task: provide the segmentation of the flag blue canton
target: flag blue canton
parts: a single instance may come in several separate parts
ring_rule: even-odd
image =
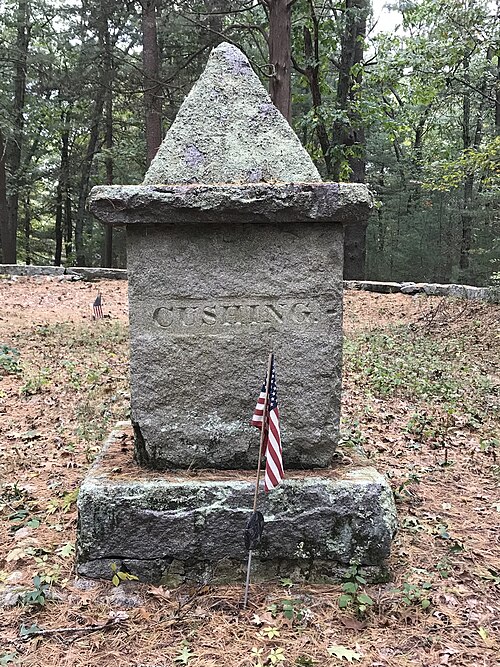
[[[270,383],[269,392],[269,408],[271,412],[274,409],[278,406],[277,392],[276,377],[274,366],[273,364]]]

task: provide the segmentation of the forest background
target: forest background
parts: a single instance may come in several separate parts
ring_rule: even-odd
[[[150,161],[183,100],[202,70],[212,47],[225,40],[241,48],[310,153],[324,179],[367,182],[375,197],[375,208],[368,225],[353,225],[346,242],[346,278],[358,278],[494,284],[500,280],[500,0],[401,0],[393,4],[398,25],[386,30],[375,20],[369,0],[0,0],[0,238],[3,263],[126,266],[124,231],[104,228],[86,211],[86,199],[93,184],[140,184]]]

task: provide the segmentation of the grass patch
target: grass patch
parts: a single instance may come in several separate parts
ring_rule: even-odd
[[[460,338],[444,341],[414,332],[408,325],[388,330],[360,334],[344,341],[344,360],[346,373],[353,375],[355,383],[369,389],[374,397],[385,399],[398,398],[420,402],[437,402],[446,410],[460,409],[472,415],[493,411],[498,412],[498,401],[499,389],[479,368],[471,362],[464,350],[464,343]]]

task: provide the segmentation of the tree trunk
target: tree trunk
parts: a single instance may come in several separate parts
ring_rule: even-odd
[[[9,226],[9,215],[7,197],[6,168],[6,148],[5,141],[0,127],[0,245],[2,249],[2,261],[5,263],[10,263],[6,260],[9,254],[5,255],[4,249],[9,243],[11,236]]]
[[[82,164],[78,196],[78,204],[75,225],[75,244],[77,265],[86,265],[86,259],[83,239],[83,235],[86,213],[86,204],[90,187],[90,178],[94,159],[98,143],[100,126],[102,119],[104,104],[107,93],[108,82],[106,69],[103,68],[96,93],[85,157]],[[97,23],[98,29],[99,50],[103,58],[106,58],[105,42],[107,30],[107,15],[104,2],[101,6]]]
[[[12,139],[9,143],[8,162],[11,177],[10,192],[8,198],[9,222],[2,243],[4,262],[16,264],[17,258],[17,233],[19,209],[19,196],[24,128],[24,112],[26,85],[27,55],[30,31],[29,22],[29,0],[19,0],[17,8],[17,29],[15,53],[14,82],[14,104],[12,112],[13,124],[13,132]]]
[[[496,137],[500,135],[500,57],[497,56],[496,74],[495,89],[495,98],[494,113],[495,133]],[[497,25],[500,24],[500,2],[498,2],[497,9],[497,17],[498,21]],[[500,53],[500,43],[498,46],[497,54]]]
[[[341,52],[337,88],[337,109],[347,115],[348,122],[335,121],[333,125],[333,137],[332,146],[337,149],[333,176],[335,180],[340,180],[345,162],[344,147],[356,147],[362,152],[364,148],[364,131],[353,108],[353,104],[357,96],[356,88],[361,84],[361,68],[357,72],[355,66],[359,66],[363,58],[363,41],[366,31],[366,21],[368,9],[368,0],[345,0],[345,27],[341,42]],[[364,176],[364,165],[358,166],[356,161],[351,157],[347,157],[349,167]],[[355,151],[349,151],[350,155]]]
[[[269,8],[269,61],[273,69],[273,73],[270,80],[269,93],[274,104],[288,121],[291,122],[291,7],[294,0],[264,0],[264,4]]]
[[[349,148],[347,163],[349,170],[349,181],[354,182],[365,182],[366,161],[365,156],[365,134],[363,125],[355,106],[362,80],[363,43],[366,32],[366,22],[369,9],[369,0],[346,0],[345,11],[346,23],[341,42],[341,52],[339,74],[337,88],[337,109],[347,114],[348,122],[336,121],[333,125],[333,134],[332,146],[336,152],[333,170],[333,180],[340,180],[345,162],[345,147]],[[344,255],[344,278],[348,280],[365,278],[366,238],[367,222],[354,222],[345,226]]]
[[[304,46],[304,54],[306,64],[304,70],[300,70],[307,78],[311,94],[313,106],[317,115],[317,122],[315,128],[325,164],[327,177],[331,177],[333,167],[330,150],[330,141],[326,127],[322,117],[322,101],[320,77],[319,30],[319,21],[316,14],[313,0],[309,1],[309,9],[312,26],[312,35],[309,28],[305,25],[303,30]]]
[[[30,201],[29,196],[23,201],[23,216],[25,243],[25,262],[28,266],[32,263],[31,248],[31,220]]]
[[[55,232],[55,243],[54,266],[61,266],[63,237],[63,227],[62,223],[63,219],[63,199],[61,183],[59,179],[56,190],[56,204],[55,227],[54,234]]]
[[[205,13],[203,17],[200,17],[200,21],[207,24],[207,30],[199,46],[201,46],[205,43],[210,46],[214,47],[224,41],[223,32],[223,21],[224,11],[228,9],[226,0],[204,0],[203,5]]]
[[[69,148],[69,131],[70,113],[68,109],[64,109],[61,113],[60,161],[58,183],[56,193],[55,244],[54,265],[59,267],[62,262],[62,258],[63,238],[65,243],[66,262],[70,259],[72,252],[72,219],[71,210]]]
[[[463,101],[463,150],[474,149],[479,149],[483,135],[483,118],[486,102],[486,95],[488,87],[488,81],[485,75],[479,88],[480,100],[474,125],[474,131],[472,135],[471,102],[470,86],[465,86]],[[468,271],[470,267],[470,255],[473,239],[473,216],[474,184],[475,180],[474,172],[466,174],[464,182],[463,207],[461,216],[462,230],[459,265],[461,270]],[[464,79],[465,83],[470,83],[470,62],[468,56],[464,61]],[[467,280],[470,276],[464,276]]]
[[[500,40],[497,40],[496,47],[497,60],[496,67],[495,94],[494,114],[495,132],[495,136],[500,136],[500,58],[498,55],[500,52]],[[500,25],[500,0],[497,0],[497,13],[496,18],[497,22],[497,26]]]
[[[468,271],[470,264],[470,253],[472,245],[472,214],[471,207],[473,196],[473,192],[474,178],[473,174],[468,174],[465,179],[463,197],[463,207],[461,215],[462,231],[460,249],[459,267],[461,271]]]
[[[144,88],[145,121],[146,129],[146,165],[148,168],[162,141],[162,93],[160,81],[160,69],[157,33],[157,0],[141,0],[142,12],[143,56]]]
[[[469,267],[470,253],[472,241],[472,223],[471,206],[473,194],[474,176],[472,173],[467,175],[464,182],[463,201],[463,206],[461,216],[462,229],[460,249],[459,265],[460,271],[466,271]],[[463,96],[463,107],[462,130],[463,147],[464,151],[470,148],[472,144],[471,129],[471,100],[469,83],[470,81],[470,61],[469,57],[465,57],[463,62],[465,86]]]
[[[113,158],[111,153],[113,146],[113,80],[114,76],[113,63],[111,49],[111,44],[108,21],[106,21],[105,44],[105,75],[106,85],[105,108],[105,139],[106,155],[105,159],[106,181],[107,185],[113,185]],[[102,266],[107,267],[112,267],[113,263],[113,227],[109,224],[105,225],[104,242],[104,255],[102,259]]]
[[[83,234],[86,211],[86,202],[89,192],[90,176],[97,145],[99,134],[99,125],[101,121],[104,101],[100,90],[99,92],[94,107],[89,137],[87,145],[86,154],[81,167],[81,174],[78,197],[78,205],[75,226],[75,241],[76,259],[77,265],[82,266],[86,265],[86,259],[83,238]]]
[[[63,232],[64,236],[66,261],[67,263],[71,260],[73,252],[73,229],[70,182],[69,138],[70,127],[69,129],[70,115],[69,111],[65,111],[62,115],[64,125],[61,134],[61,155],[60,174],[59,179],[61,187]]]

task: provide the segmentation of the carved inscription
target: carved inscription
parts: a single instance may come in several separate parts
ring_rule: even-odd
[[[251,301],[240,303],[227,301],[201,302],[175,301],[156,307],[153,312],[153,319],[157,326],[175,333],[192,333],[196,332],[217,333],[243,331],[266,328],[305,328],[314,327],[331,321],[332,316],[338,312],[331,302],[327,304],[312,300],[296,300],[284,299],[279,301]]]

